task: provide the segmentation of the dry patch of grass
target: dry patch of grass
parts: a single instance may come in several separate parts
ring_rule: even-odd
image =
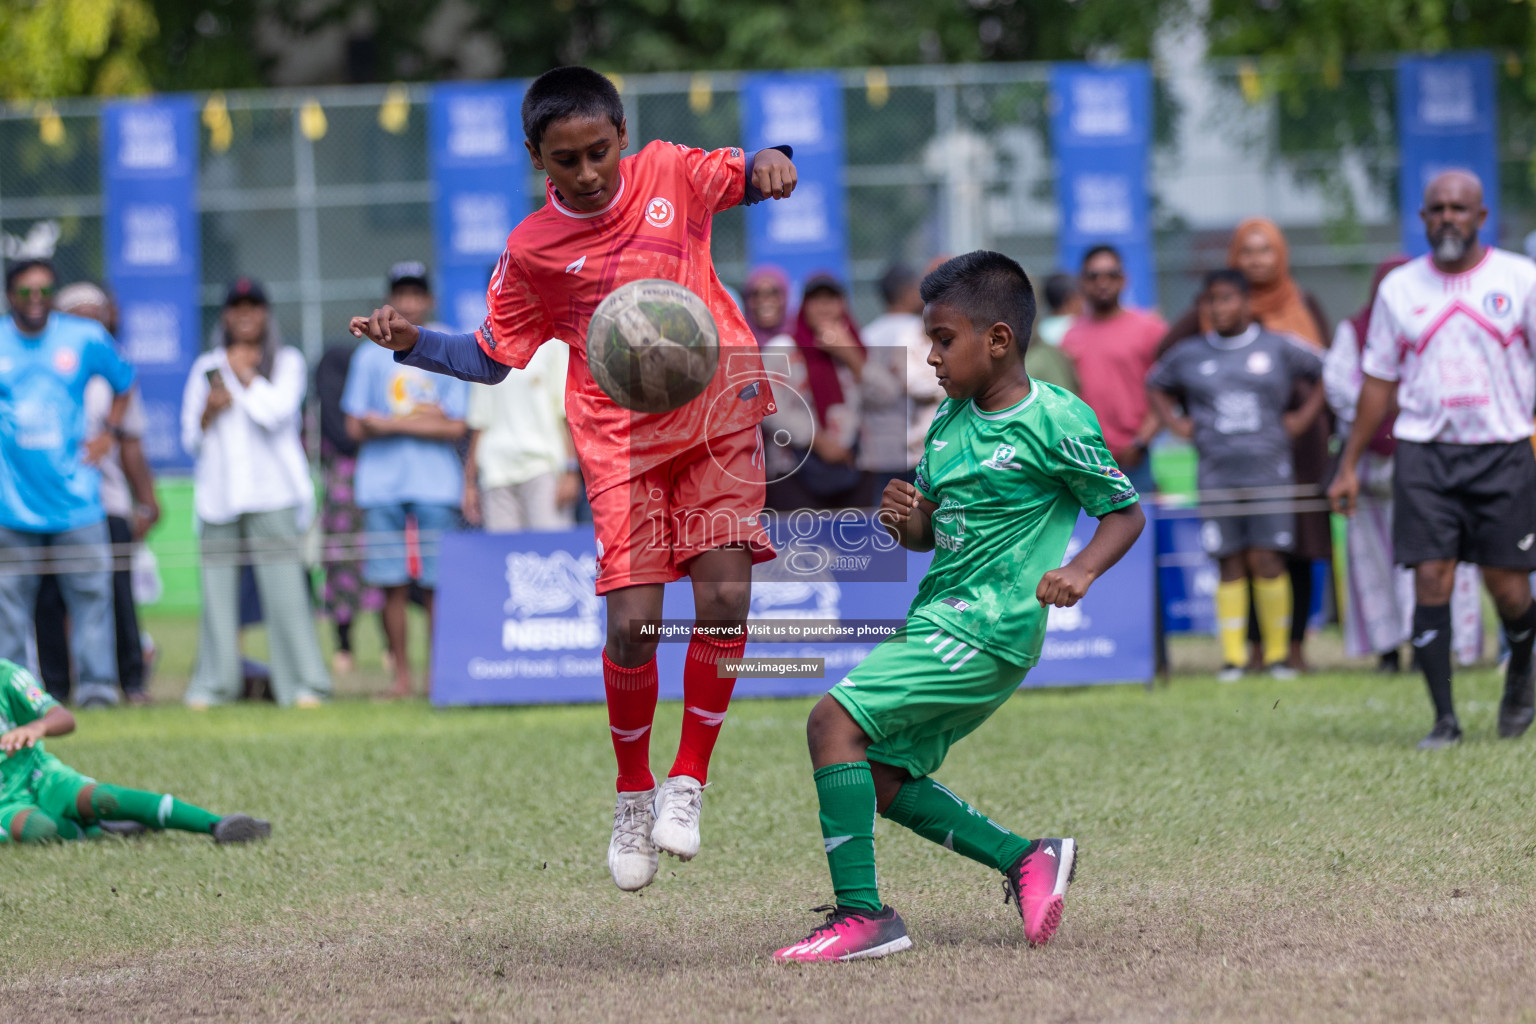
[[[435,713],[424,707],[343,703],[309,715],[246,707],[196,716],[171,707],[84,716],[81,734],[51,748],[94,776],[273,817],[278,832],[263,846],[226,851],[189,835],[0,852],[4,1020],[671,1021],[687,1020],[980,1021],[1536,1020],[1530,953],[1536,948],[1536,822],[1527,811],[1536,747],[1491,738],[1498,681],[1486,671],[1457,680],[1470,741],[1439,756],[1412,750],[1429,717],[1417,679],[1338,674],[1281,682],[1022,694],[958,749],[939,777],[995,817],[1028,832],[1077,835],[1085,854],[1060,935],[1048,950],[1029,950],[991,872],[881,822],[877,838],[883,893],[906,917],[917,948],[885,961],[814,967],[773,965],[766,954],[808,931],[828,893],[802,736],[808,701],[742,702],[732,713],[706,803],[704,855],[687,865],[666,861],[657,884],[637,896],[615,892],[603,866],[612,779],[601,708]],[[656,760],[671,752],[678,708],[663,707]]]

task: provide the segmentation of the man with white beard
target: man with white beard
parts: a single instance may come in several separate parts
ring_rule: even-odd
[[[1482,245],[1477,235],[1487,217],[1481,182],[1467,171],[1446,171],[1426,187],[1421,215],[1432,251],[1392,271],[1383,281],[1372,312],[1362,365],[1365,374],[1356,418],[1329,496],[1339,511],[1352,514],[1359,489],[1356,464],[1397,399],[1393,542],[1398,562],[1414,569],[1416,598],[1411,636],[1435,706],[1436,724],[1419,745],[1424,750],[1450,746],[1462,738],[1451,698],[1451,622],[1449,603],[1457,560],[1479,565],[1512,646],[1497,729],[1505,739],[1522,736],[1536,715],[1532,681],[1532,647],[1536,632],[1536,612],[1528,576],[1536,567],[1536,463],[1531,444],[1536,389],[1536,263],[1521,255]]]

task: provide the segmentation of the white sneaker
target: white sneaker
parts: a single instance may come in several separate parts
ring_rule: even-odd
[[[655,802],[655,824],[651,834],[653,845],[685,862],[696,856],[700,848],[699,818],[701,814],[703,784],[691,776],[682,775],[668,778],[657,791]]]
[[[1216,677],[1218,682],[1223,683],[1235,683],[1241,680],[1244,674],[1244,669],[1237,666],[1227,665],[1218,671]]]
[[[650,838],[654,822],[653,801],[657,793],[654,788],[645,791],[621,792],[617,794],[612,835],[608,852],[608,864],[615,886],[624,891],[640,890],[652,882],[658,869],[658,853]]]

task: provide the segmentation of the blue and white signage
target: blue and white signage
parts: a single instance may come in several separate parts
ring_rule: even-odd
[[[159,469],[188,468],[190,460],[179,444],[179,408],[187,373],[201,349],[199,295],[201,269],[197,201],[197,163],[196,108],[191,97],[173,97],[110,102],[103,107],[101,160],[104,191],[105,272],[119,310],[119,340],[126,358],[135,366],[149,429],[143,441],[148,458]]]
[[[1157,570],[1163,608],[1164,630],[1168,633],[1194,633],[1212,635],[1216,632],[1215,595],[1220,578],[1218,564],[1206,551],[1202,538],[1203,525],[1194,508],[1164,511],[1150,522],[1147,532],[1155,535]]]
[[[1470,170],[1482,180],[1488,217],[1480,236],[1485,245],[1496,245],[1499,233],[1499,171],[1497,147],[1494,71],[1491,54],[1481,52],[1422,57],[1401,57],[1397,64],[1397,120],[1400,161],[1399,187],[1402,248],[1412,256],[1424,255],[1430,249],[1419,214],[1426,184],[1438,174],[1451,169]]]
[[[787,271],[796,287],[816,271],[829,271],[846,283],[850,279],[845,207],[843,90],[837,73],[820,71],[746,75],[740,93],[743,147],[750,154],[775,145],[792,145],[798,177],[797,189],[787,201],[769,200],[746,209],[748,262],[774,264]]]
[[[529,211],[522,183],[531,175],[521,127],[520,107],[524,90],[523,82],[445,83],[433,88],[429,112],[431,173],[434,191],[433,220],[439,314],[455,329],[469,331],[479,327],[486,317],[485,293],[491,273],[505,246],[508,235]]]
[[[439,542],[440,584],[436,593],[435,632],[432,648],[432,702],[438,705],[461,705],[596,701],[604,699],[601,654],[605,641],[604,602],[595,595],[596,557],[594,537],[590,529],[548,533],[529,532],[512,534],[446,533]]]
[[[1107,68],[1072,63],[1054,65],[1051,70],[1052,144],[1056,160],[1056,191],[1060,220],[1057,241],[1059,265],[1075,271],[1085,251],[1098,244],[1111,244],[1121,253],[1127,278],[1126,304],[1151,307],[1156,299],[1148,185],[1151,124],[1151,74],[1145,64],[1129,63]]]
[[[492,535],[473,533],[445,535],[439,548],[440,576],[433,655],[433,704],[449,705],[601,701],[604,697],[601,654],[605,639],[605,603],[594,595],[595,546],[590,528],[570,531]],[[903,619],[931,556],[903,553],[908,565],[904,580],[874,579],[815,561],[815,572],[797,572],[787,556],[756,567],[750,613],[752,623],[838,624],[845,636],[837,642],[788,640],[747,644],[750,657],[825,659],[823,678],[740,678],[735,689],[740,696],[788,696],[824,693],[863,659]],[[1128,554],[1074,609],[1051,609],[1040,663],[1026,677],[1025,687],[1147,681],[1154,675],[1152,536],[1147,530]],[[659,644],[658,665],[662,698],[680,699],[686,640]],[[691,588],[685,579],[666,587],[663,615],[666,623],[690,623],[693,617]],[[1097,522],[1083,515],[1067,551],[1069,559],[1089,541]],[[797,542],[803,546],[813,539],[802,531]]]

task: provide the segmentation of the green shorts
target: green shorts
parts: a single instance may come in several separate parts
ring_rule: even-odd
[[[904,768],[915,778],[936,772],[954,743],[973,731],[1013,694],[1027,674],[1027,667],[1004,661],[953,637],[934,624],[920,619],[909,619],[902,632],[882,643],[830,692],[874,742],[867,751],[870,760]]]
[[[55,819],[67,818],[78,822],[79,818],[76,808],[76,798],[82,789],[97,782],[66,765],[51,755],[44,754],[34,763],[25,791],[12,791],[0,805],[0,842],[9,841],[11,820],[22,810],[38,810]]]

